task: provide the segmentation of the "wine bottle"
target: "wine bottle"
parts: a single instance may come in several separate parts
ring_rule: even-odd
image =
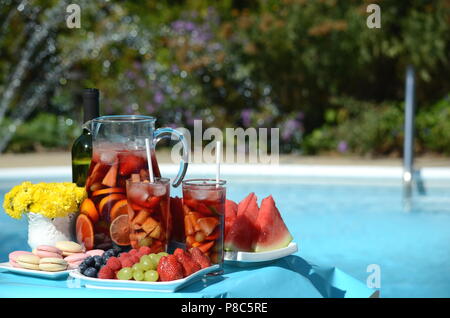
[[[92,137],[90,131],[84,127],[82,133],[74,142],[72,148],[72,181],[81,187],[85,186],[86,179],[92,156]],[[99,116],[99,93],[98,89],[92,88],[87,88],[83,90],[83,122],[85,123]]]

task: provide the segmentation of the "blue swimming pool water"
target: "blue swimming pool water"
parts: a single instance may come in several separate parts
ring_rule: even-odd
[[[288,226],[300,247],[299,255],[311,262],[335,266],[362,281],[367,281],[367,265],[376,264],[381,267],[381,297],[450,297],[450,204],[450,185],[428,185],[426,196],[415,195],[411,212],[406,212],[403,208],[400,183],[382,180],[328,180],[293,178],[268,179],[239,177],[228,179],[227,197],[238,201],[251,191],[255,192],[260,202],[267,195],[272,194]],[[9,251],[26,248],[26,220],[12,220],[4,213],[0,213],[0,260],[6,260]],[[1,201],[4,194],[16,181],[0,184],[0,195]],[[180,189],[175,189],[174,193],[180,194]]]

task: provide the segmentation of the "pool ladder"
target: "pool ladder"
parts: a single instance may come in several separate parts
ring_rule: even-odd
[[[414,128],[415,106],[415,73],[413,65],[409,65],[406,72],[405,95],[405,112],[404,135],[403,173],[402,177],[403,181],[403,198],[406,205],[410,207],[412,198],[413,185],[416,184],[421,195],[425,194],[425,188],[420,174],[420,170],[414,170]]]

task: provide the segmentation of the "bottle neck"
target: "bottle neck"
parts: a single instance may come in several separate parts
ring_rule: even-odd
[[[99,117],[99,91],[96,89],[85,89],[83,92],[83,122],[86,123],[86,122],[95,118]]]

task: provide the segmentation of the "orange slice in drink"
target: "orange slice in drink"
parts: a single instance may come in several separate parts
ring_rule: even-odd
[[[128,216],[126,213],[115,218],[110,227],[110,236],[113,242],[120,246],[125,246],[130,245],[130,229],[128,220]]]
[[[80,213],[83,214],[87,215],[93,223],[96,223],[97,222],[99,218],[99,214],[96,208],[94,203],[91,199],[87,198],[83,201],[83,202],[80,207]]]
[[[117,201],[122,200],[127,198],[124,196],[126,195],[117,193],[118,194],[112,194],[105,197],[100,201],[98,210],[100,213],[104,213],[103,208],[104,210],[105,206],[110,206],[111,208],[113,204]]]
[[[128,212],[127,199],[124,199],[117,201],[112,208],[110,212],[110,220],[112,221],[117,217],[120,215],[127,214],[128,214]]]
[[[96,196],[109,194],[118,193],[125,193],[125,192],[124,188],[116,187],[112,187],[114,188],[107,188],[99,190],[96,191],[92,193],[92,196]]]
[[[82,244],[85,248],[86,250],[90,250],[93,249],[94,245],[94,232],[92,223],[87,215],[83,214],[79,214],[79,215],[76,222],[76,235],[78,243]]]

